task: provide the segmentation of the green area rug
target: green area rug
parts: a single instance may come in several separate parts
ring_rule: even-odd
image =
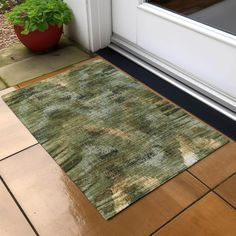
[[[101,59],[97,59],[82,66],[24,89],[18,90],[3,97],[5,101],[35,137],[80,189],[104,217],[108,219],[176,175],[228,142],[228,139],[209,126],[187,114],[184,110],[159,96],[139,82],[129,77],[121,71]]]

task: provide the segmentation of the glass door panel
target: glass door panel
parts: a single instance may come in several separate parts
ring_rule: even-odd
[[[149,0],[150,3],[166,9],[185,16],[189,18],[208,25],[224,31],[232,34],[236,36],[236,24],[235,26],[236,18],[236,0]]]

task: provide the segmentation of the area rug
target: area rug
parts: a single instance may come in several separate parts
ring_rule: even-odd
[[[184,110],[158,95],[143,84],[128,76],[123,72],[101,59],[97,59],[80,67],[41,82],[35,85],[16,91],[5,96],[4,99],[9,106],[36,138],[86,196],[102,215],[105,219],[109,219],[145,195],[228,142],[228,139],[206,124],[188,114]]]

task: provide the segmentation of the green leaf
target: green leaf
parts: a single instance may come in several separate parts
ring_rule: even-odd
[[[48,23],[47,22],[43,22],[37,25],[37,26],[40,31],[42,31],[42,32],[47,30],[48,28]]]
[[[29,29],[24,29],[21,33],[22,35],[26,35],[29,34]]]

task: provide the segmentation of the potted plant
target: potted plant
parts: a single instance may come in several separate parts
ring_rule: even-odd
[[[10,12],[6,14],[8,21],[12,23],[14,27],[16,34],[21,42],[28,48],[32,51],[39,52],[46,51],[56,46],[59,41],[61,36],[63,32],[63,24],[67,24],[71,21],[72,17],[72,13],[66,3],[62,0],[26,0],[19,5],[15,6]]]

